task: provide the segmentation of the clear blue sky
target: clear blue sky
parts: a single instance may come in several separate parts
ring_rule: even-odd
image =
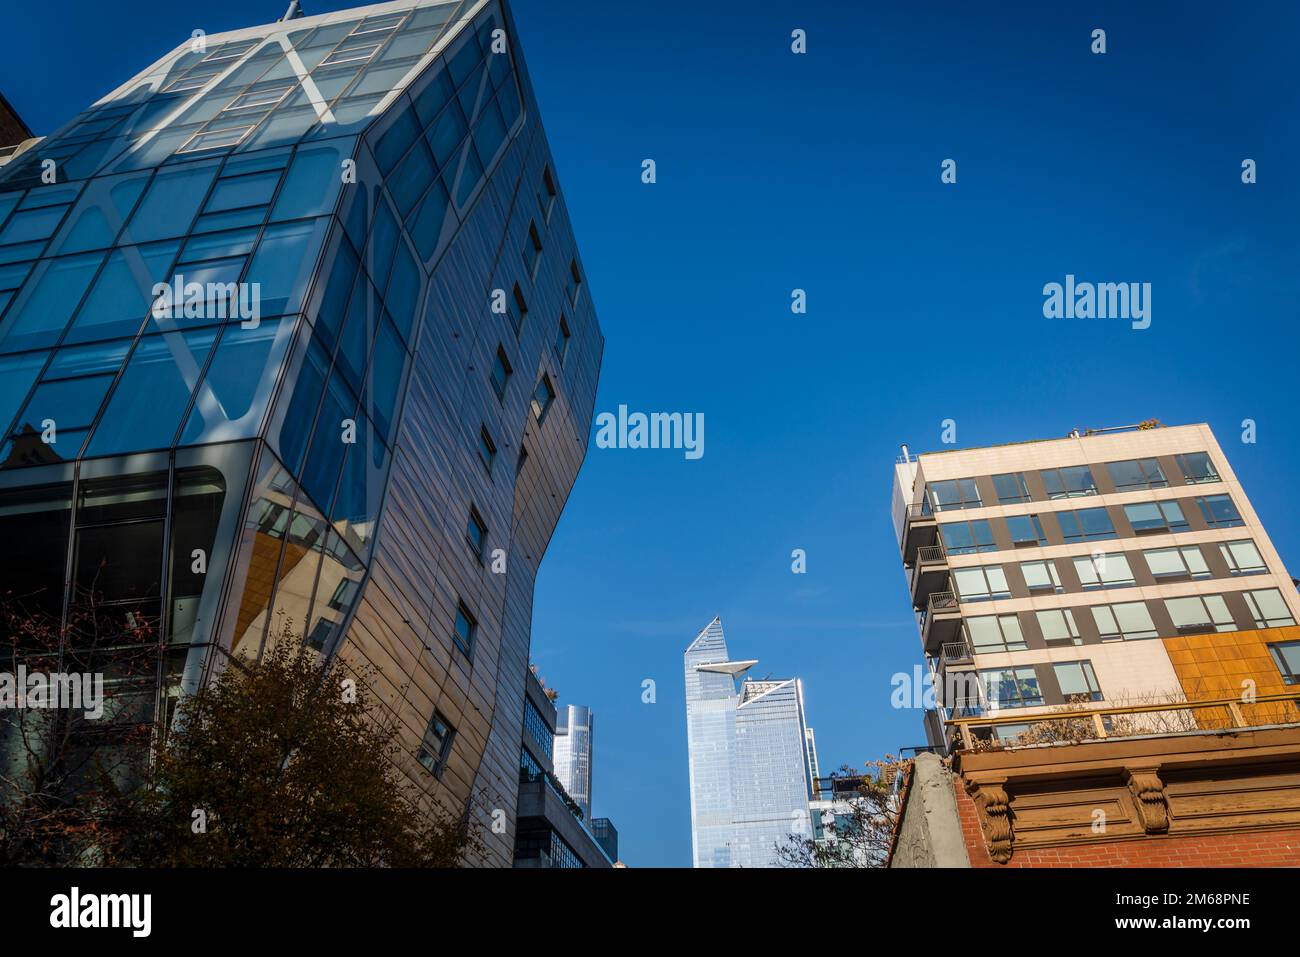
[[[888,512],[891,467],[900,442],[935,449],[942,419],[956,420],[959,446],[981,445],[1143,420],[1211,423],[1288,566],[1300,570],[1300,529],[1290,485],[1300,470],[1294,417],[1300,258],[1295,5],[1140,4],[1025,4],[663,3],[515,0],[522,42],[607,341],[597,408],[704,412],[706,456],[693,462],[672,451],[591,450],[539,576],[532,647],[546,681],[596,712],[595,814],[612,816],[630,865],[690,865],[690,839],[681,652],[699,629],[720,613],[734,654],[761,659],[756,675],[802,676],[824,770],[923,742],[918,712],[890,710],[890,676],[920,660]],[[39,133],[46,133],[200,26],[211,32],[276,18],[281,0],[68,2],[55,17],[36,5],[16,5],[0,40],[0,88]],[[1151,282],[1154,322],[1143,332],[1117,322],[1044,320],[1041,287],[1069,273],[1096,281]],[[808,55],[788,52],[792,28],[808,30]],[[791,549],[807,549],[808,574],[790,574]],[[1241,419],[1258,421],[1258,444],[1239,443]],[[808,290],[808,314],[790,314],[790,291]],[[1089,53],[1092,28],[1107,29],[1108,53]],[[1259,184],[1241,185],[1240,162],[1258,161]],[[942,159],[958,161],[958,184],[940,184]],[[657,160],[658,184],[640,183],[642,159]],[[641,703],[643,679],[657,681],[657,704]],[[309,14],[351,5],[304,0]]]

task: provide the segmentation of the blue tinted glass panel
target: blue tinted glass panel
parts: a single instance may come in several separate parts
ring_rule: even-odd
[[[140,341],[110,399],[104,414],[95,431],[86,454],[99,455],[170,447],[194,386],[215,338],[215,330],[209,329],[149,336]]]
[[[457,154],[457,148],[464,138],[467,128],[466,122],[457,103],[453,101],[442,113],[425,136],[440,169],[446,167]]]
[[[279,171],[275,170],[238,176],[219,180],[204,208],[206,212],[217,212],[251,206],[265,205],[270,202],[281,175]]]
[[[132,339],[120,339],[114,341],[92,345],[61,348],[56,353],[43,377],[47,380],[111,372],[115,373],[120,368],[130,350]]]
[[[406,355],[402,342],[391,322],[385,319],[380,328],[375,347],[370,378],[367,386],[368,400],[368,411],[376,426],[380,437],[391,444],[393,437],[393,418],[403,372]]]
[[[371,284],[363,278],[354,288],[344,326],[340,347],[336,356],[336,366],[353,388],[359,388],[376,327],[380,316],[380,304],[378,296]]]
[[[45,362],[47,356],[44,352],[0,357],[0,429],[8,429],[19,407],[25,400],[31,387]]]
[[[393,271],[385,297],[385,304],[404,339],[409,340],[413,324],[421,281],[420,272],[405,243],[399,243],[395,251]]]
[[[408,227],[412,238],[423,261],[428,262],[434,254],[446,220],[449,201],[447,190],[439,178],[434,184],[423,200],[418,211]]]
[[[454,91],[448,72],[439,64],[428,69],[434,72],[426,87],[414,98],[415,109],[422,126],[426,126],[431,122],[450,99]]]
[[[55,253],[68,253],[108,247],[112,245],[148,181],[148,173],[133,173],[118,177],[106,177],[92,182],[66,222],[52,248]]]
[[[295,156],[287,178],[278,198],[271,219],[276,221],[328,214],[334,210],[342,183],[343,159],[351,157],[354,142],[351,138],[320,146],[299,149]]]
[[[361,416],[358,422],[358,441],[349,447],[338,494],[331,516],[349,542],[364,558],[373,539],[384,487],[384,480],[389,460],[389,452],[383,443],[371,437],[363,443],[361,434],[370,435],[371,429]]]
[[[320,414],[315,426],[302,479],[303,487],[322,510],[329,508],[343,458],[348,447],[344,442],[345,420],[356,420],[357,401],[353,392],[337,373],[331,375]],[[359,424],[356,431],[363,431]]]
[[[320,401],[330,360],[316,342],[312,343],[296,375],[292,378],[293,394],[286,408],[278,437],[278,450],[287,468],[296,475],[300,472],[304,455]]]
[[[181,255],[181,262],[190,263],[209,260],[244,256],[251,251],[257,239],[258,230],[254,228],[243,229],[203,235],[188,240]]]
[[[318,315],[314,326],[316,335],[324,348],[332,354],[342,327],[359,263],[350,243],[345,240],[339,243],[337,253],[320,303]]]
[[[389,189],[396,203],[400,217],[405,218],[418,201],[434,178],[433,156],[425,142],[420,139],[388,182]]]
[[[391,172],[411,144],[420,133],[420,124],[417,122],[413,108],[408,107],[402,111],[389,129],[379,139],[375,148],[375,158],[382,174],[386,176]],[[407,102],[404,96],[400,102]]]
[[[367,270],[377,287],[384,288],[387,282],[393,251],[398,235],[398,225],[391,212],[387,203],[380,200],[376,211],[374,228],[365,255]]]
[[[144,198],[131,220],[126,237],[127,241],[135,243],[178,236],[187,232],[216,174],[217,164],[210,162],[162,168],[149,186]]]
[[[4,245],[48,238],[55,230],[66,212],[66,206],[57,206],[27,210],[20,210],[14,213],[0,234],[0,245]]]
[[[180,441],[184,444],[218,442],[250,437],[257,434],[290,341],[295,321],[288,319],[261,322],[254,328],[246,328],[241,324],[227,325],[214,353],[211,364],[195,397],[195,403]]]
[[[112,374],[41,383],[36,389],[17,423],[19,430],[29,427],[36,431],[42,431],[45,420],[52,420],[57,430],[84,428],[92,422],[113,379]]]
[[[102,252],[42,261],[37,266],[22,293],[14,302],[0,327],[0,347],[7,351],[49,345],[56,340],[71,317],[104,257]]]
[[[261,313],[266,317],[296,312],[300,309],[308,278],[313,270],[327,220],[316,220],[271,226],[266,229],[250,268],[247,281],[260,284]]]

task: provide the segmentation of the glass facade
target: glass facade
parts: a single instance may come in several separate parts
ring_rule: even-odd
[[[26,557],[9,553],[2,570],[8,595],[34,612],[68,621],[91,593],[100,615],[131,615],[168,639],[158,690],[202,681],[214,666],[211,650],[256,657],[279,635],[291,635],[325,655],[337,655],[374,584],[380,521],[404,455],[400,522],[421,506],[438,523],[451,512],[463,538],[467,510],[478,508],[480,528],[509,529],[517,491],[538,481],[532,469],[490,470],[499,449],[515,457],[525,429],[543,430],[529,406],[534,382],[545,380],[562,415],[546,415],[545,429],[587,434],[601,345],[593,311],[563,299],[578,266],[543,133],[523,137],[532,101],[506,13],[494,2],[399,1],[189,40],[0,170],[0,532],[39,542]],[[475,645],[526,658],[531,609],[523,599],[492,597],[491,576],[474,555],[402,557],[397,542],[365,640],[422,647],[456,648],[457,599],[433,593],[449,578],[462,593],[471,633],[461,667],[472,670]],[[488,725],[460,736],[435,763],[453,778],[476,766],[513,794],[520,704],[503,701],[515,749],[457,762],[459,749],[484,746]],[[521,282],[544,324],[503,337],[490,331],[483,289]],[[537,499],[514,518],[541,538],[511,560],[511,595],[527,593],[559,510]],[[413,475],[438,475],[438,488],[452,488],[462,449],[477,467],[464,503],[433,500]],[[555,491],[568,493],[583,452],[551,452],[542,452]],[[486,372],[504,340],[529,387],[501,381],[497,396]],[[579,361],[563,371],[552,357],[556,322],[570,330]],[[489,251],[510,241],[530,262],[505,269]],[[474,319],[492,339],[480,359],[465,350],[480,348]],[[474,689],[475,700],[494,700],[491,685]],[[546,220],[535,207],[541,189],[549,201]],[[516,209],[502,198],[517,195],[533,205]],[[407,404],[417,417],[403,441]],[[425,727],[431,706],[407,724]],[[464,369],[486,370],[470,384]]]
[[[792,834],[813,835],[809,812],[816,759],[805,718],[801,683],[797,679],[770,681],[744,680],[737,689],[737,677],[757,662],[730,660],[720,620],[716,619],[699,634],[684,654],[694,867],[776,867],[776,844]]]
[[[558,711],[556,731],[554,741],[554,762],[555,774],[565,789],[582,810],[585,819],[590,820],[592,796],[592,758],[594,723],[590,709],[584,706],[569,705]]]

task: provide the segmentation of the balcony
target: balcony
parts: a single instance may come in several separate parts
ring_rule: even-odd
[[[909,588],[914,607],[919,608],[926,606],[929,595],[945,586],[948,573],[948,558],[941,542],[936,544],[920,546],[917,550],[916,558],[910,570]]]
[[[918,623],[921,633],[925,654],[936,654],[944,644],[959,641],[961,616],[959,603],[956,595],[951,591],[939,591],[929,594],[924,611],[918,612]]]
[[[922,546],[938,544],[938,527],[929,499],[907,506],[900,545],[904,565],[910,569],[917,560],[917,551]]]

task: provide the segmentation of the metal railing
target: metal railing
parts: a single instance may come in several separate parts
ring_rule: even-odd
[[[941,645],[940,656],[943,666],[954,664],[964,664],[973,663],[973,651],[965,641],[957,641],[955,642],[946,642]]]
[[[916,563],[917,565],[937,563],[946,561],[946,553],[941,543],[933,545],[919,546]]]
[[[927,604],[927,618],[932,618],[936,612],[956,612],[959,608],[958,598],[953,591],[938,591],[930,594]]]
[[[975,743],[972,729],[987,728],[1002,724],[1036,724],[1042,722],[1091,719],[1096,738],[1127,737],[1131,735],[1111,735],[1103,719],[1108,716],[1168,712],[1216,711],[1226,715],[1227,720],[1223,726],[1240,729],[1260,726],[1248,722],[1242,710],[1243,706],[1255,706],[1268,703],[1290,701],[1300,706],[1300,691],[1258,695],[1248,702],[1238,697],[1094,708],[1016,716],[1003,712],[995,717],[957,717],[946,720],[944,724],[957,727],[961,735],[963,747],[971,750]],[[1272,722],[1277,723],[1300,723],[1300,710],[1296,710],[1294,722]],[[1220,730],[1218,726],[1200,730]]]

